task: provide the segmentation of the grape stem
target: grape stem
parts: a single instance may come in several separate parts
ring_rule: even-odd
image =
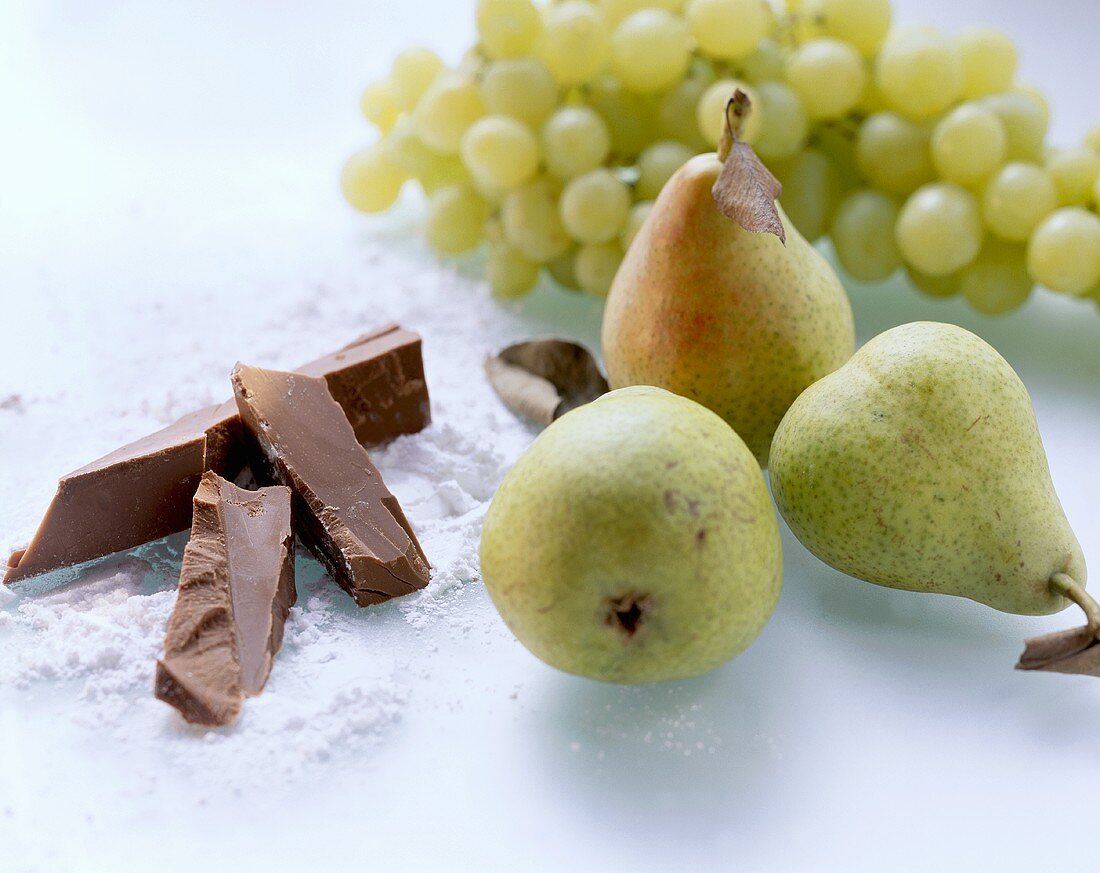
[[[1050,586],[1053,591],[1071,600],[1079,606],[1086,615],[1088,628],[1096,638],[1100,640],[1100,604],[1075,580],[1066,574],[1061,572],[1051,575]]]
[[[737,88],[726,104],[724,128],[718,145],[717,154],[719,161],[724,162],[741,133],[746,118],[751,110],[752,104],[748,94]]]

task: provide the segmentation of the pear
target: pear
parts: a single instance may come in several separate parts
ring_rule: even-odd
[[[613,682],[647,682],[690,677],[713,669],[741,652],[758,635],[774,609],[781,587],[782,561],[777,518],[760,468],[745,445],[723,420],[700,405],[657,388],[637,387],[615,391],[563,415],[546,429],[506,475],[487,512],[480,545],[481,570],[489,595],[507,626],[530,651],[550,665],[573,674]]]
[[[886,587],[963,596],[1008,613],[1035,615],[1055,613],[1076,599],[1090,615],[1090,628],[1100,613],[1084,590],[1086,571],[1082,552],[1055,493],[1029,394],[1011,366],[984,340],[955,325],[922,322],[899,326],[872,339],[842,368],[808,388],[791,407],[775,435],[770,458],[771,483],[777,506],[799,540],[825,563],[848,574]]]
[[[847,295],[835,272],[818,252],[806,242],[773,199],[780,186],[768,175],[775,188],[761,190],[755,175],[767,173],[746,144],[740,143],[727,155],[705,154],[690,159],[666,184],[626,254],[609,293],[602,328],[602,349],[611,388],[640,384],[656,385],[696,400],[723,417],[743,439],[763,466],[776,428],[791,403],[808,386],[846,362],[854,350],[853,318]],[[757,216],[767,209],[776,220],[770,232],[755,232],[742,226],[763,227],[758,223],[727,218],[711,193],[727,164],[731,170],[749,169],[745,186],[736,193],[746,211]],[[728,122],[727,136],[735,141],[735,122]]]

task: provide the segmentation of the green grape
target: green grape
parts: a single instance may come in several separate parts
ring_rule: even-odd
[[[400,53],[394,60],[391,68],[390,81],[395,100],[400,109],[410,111],[414,109],[426,90],[444,70],[445,65],[438,55],[428,49],[414,48]]]
[[[982,216],[988,228],[998,236],[1008,241],[1025,242],[1039,223],[1058,206],[1057,190],[1049,173],[1041,167],[1021,162],[1005,164],[991,180],[982,191]]]
[[[989,177],[1004,162],[1007,151],[1007,135],[1003,124],[995,113],[979,103],[965,103],[956,108],[938,122],[932,133],[931,152],[934,165],[942,178],[965,186],[977,183]]]
[[[472,179],[460,157],[456,155],[438,156],[438,157],[420,173],[414,177],[420,184],[426,194],[431,194],[443,187],[471,184]]]
[[[736,89],[740,89],[748,95],[753,106],[744,121],[739,138],[743,142],[754,143],[762,125],[762,111],[761,102],[755,88],[737,80],[729,79],[722,79],[708,87],[700,98],[696,112],[696,119],[699,131],[709,146],[716,147],[720,140],[725,124],[727,104]]]
[[[565,187],[559,205],[560,213],[564,226],[572,238],[581,244],[598,244],[608,242],[618,236],[630,210],[631,198],[629,188],[607,169],[597,169],[571,180]]]
[[[531,0],[477,0],[476,19],[481,48],[490,59],[522,57],[530,50],[541,27],[541,16],[538,9]]]
[[[855,152],[857,132],[843,124],[825,124],[817,127],[813,134],[813,143],[815,148],[828,157],[836,169],[843,195],[865,186],[856,162]]]
[[[772,29],[773,15],[765,0],[688,0],[685,13],[691,33],[702,52],[717,59],[730,60],[743,58],[753,53]]]
[[[635,12],[647,8],[657,8],[673,13],[678,13],[682,10],[685,0],[597,0],[599,7],[603,14],[605,19],[612,28],[617,25],[624,19]]]
[[[360,108],[364,117],[383,133],[387,133],[393,128],[399,117],[400,109],[396,101],[394,90],[389,82],[377,82],[367,86],[362,93],[360,99]]]
[[[559,216],[558,200],[560,193],[559,186],[545,178],[539,178],[509,193],[502,203],[501,220],[504,235],[507,241],[528,259],[540,263],[551,261],[571,248],[572,244]]]
[[[638,178],[635,188],[635,196],[642,200],[654,200],[670,177],[695,153],[686,146],[676,141],[660,141],[648,147],[639,157],[637,166]]]
[[[605,67],[610,53],[610,44],[604,19],[596,8],[582,0],[570,0],[545,9],[542,32],[536,42],[536,54],[562,85],[580,85],[590,80]]]
[[[382,145],[385,149],[390,160],[405,171],[408,176],[419,179],[429,173],[434,165],[445,156],[428,147],[419,136],[412,119],[404,115],[397,122],[394,127],[382,141]]]
[[[477,44],[465,50],[458,63],[452,69],[456,72],[478,80],[487,66],[491,61],[483,53]]]
[[[384,211],[395,203],[408,176],[405,172],[390,159],[386,149],[378,143],[353,153],[347,160],[340,175],[340,188],[347,202],[357,210],[368,213]]]
[[[864,57],[871,57],[878,51],[886,37],[890,27],[892,12],[890,0],[818,0],[813,8],[814,16],[818,19],[825,34],[854,45]]]
[[[869,72],[864,90],[854,111],[857,116],[864,118],[877,113],[892,112],[892,107],[890,101],[881,91],[873,72],[873,64],[867,64]]]
[[[962,60],[963,74],[962,97],[975,98],[1006,91],[1011,87],[1015,76],[1018,59],[1015,45],[1007,35],[997,29],[986,26],[976,26],[963,29],[953,39]]]
[[[1007,159],[1037,162],[1041,160],[1050,119],[1046,109],[1033,95],[1020,92],[1008,92],[984,98],[982,104],[997,114],[1004,125],[1007,137]]]
[[[755,138],[755,150],[764,160],[784,159],[792,157],[800,151],[805,144],[809,128],[809,123],[805,109],[797,94],[787,85],[777,82],[763,82],[754,86],[760,103],[760,126]]]
[[[978,257],[959,274],[960,290],[968,302],[978,311],[988,315],[1000,315],[1014,310],[1023,305],[1031,294],[1034,283],[1028,271],[1025,247],[988,238],[983,245]]]
[[[574,271],[578,285],[585,293],[599,297],[606,297],[610,289],[623,257],[623,252],[617,239],[606,243],[582,245],[577,252],[574,264]]]
[[[862,58],[851,45],[832,38],[822,38],[806,43],[795,50],[788,61],[787,81],[803,102],[809,116],[814,119],[836,119],[850,112],[860,99],[866,82],[866,75]]]
[[[1054,292],[1076,295],[1087,294],[1100,279],[1100,216],[1079,207],[1064,207],[1049,215],[1036,229],[1028,243],[1028,267],[1032,278]]]
[[[823,19],[818,13],[819,0],[776,0],[772,3],[781,13],[785,12],[780,36],[787,45],[796,45],[825,36]]]
[[[433,249],[444,254],[457,254],[474,248],[482,241],[484,226],[487,216],[487,204],[471,187],[462,185],[439,188],[429,199],[425,228],[426,239]]]
[[[690,63],[689,36],[684,22],[669,12],[658,9],[643,9],[630,15],[617,26],[611,36],[611,59],[614,73],[628,90],[642,94],[651,94],[667,90],[684,77]]]
[[[628,249],[653,208],[653,201],[642,201],[635,204],[631,209],[621,232],[619,240],[621,247],[624,252]]]
[[[629,92],[613,75],[601,75],[587,85],[586,93],[589,103],[603,118],[610,134],[612,149],[618,161],[625,162],[635,157],[654,140],[661,98]]]
[[[577,248],[570,248],[564,253],[551,260],[545,265],[548,273],[564,290],[571,292],[577,292],[581,291],[575,272],[574,266]]]
[[[607,159],[611,148],[610,134],[606,124],[596,111],[586,106],[571,106],[560,109],[551,116],[544,125],[541,132],[542,149],[549,172],[561,179],[566,180],[595,169]]]
[[[927,129],[894,113],[876,113],[865,120],[858,133],[855,150],[856,163],[862,176],[875,187],[889,194],[906,195],[936,177],[930,154],[930,136]]]
[[[443,154],[454,154],[459,151],[464,135],[475,121],[484,115],[484,107],[477,84],[472,78],[459,73],[443,73],[425,91],[412,116],[416,132],[427,146]]]
[[[785,78],[786,62],[786,54],[783,48],[774,39],[766,38],[759,42],[755,50],[738,61],[738,69],[745,79],[751,83],[755,83],[767,81],[781,81]]]
[[[478,185],[489,190],[503,192],[518,187],[534,177],[539,167],[539,147],[537,139],[527,126],[515,119],[505,116],[492,115],[481,118],[468,129],[462,140],[461,149],[462,158]]]
[[[1094,151],[1100,153],[1100,124],[1096,124],[1086,134],[1084,143]]]
[[[1039,113],[1043,124],[1047,128],[1049,128],[1051,117],[1051,109],[1049,101],[1041,90],[1034,86],[1027,84],[1017,83],[1013,87],[1010,93],[1016,93],[1021,94],[1027,97],[1033,102]]]
[[[539,265],[527,259],[510,245],[498,243],[491,246],[486,266],[487,277],[492,293],[500,299],[510,300],[524,297],[532,291],[537,283],[541,271]]]
[[[401,168],[408,176],[417,180],[428,194],[440,187],[468,182],[470,177],[459,155],[442,155],[425,145],[416,132],[412,120],[404,115],[381,143],[393,163]]]
[[[1047,156],[1046,167],[1052,178],[1058,191],[1059,205],[1066,206],[1084,206],[1094,199],[1094,189],[1100,178],[1100,154],[1085,146],[1076,148],[1054,151]]]
[[[920,188],[907,200],[900,213],[896,227],[896,236],[899,248],[905,261],[921,272],[931,276],[943,276],[961,269],[973,261],[979,252],[984,237],[978,201],[969,191],[951,183],[931,183]]]
[[[488,65],[481,80],[480,88],[482,99],[488,113],[511,116],[535,128],[539,127],[553,112],[558,102],[558,85],[548,69],[539,61],[529,58],[497,60]]]
[[[937,299],[947,299],[958,295],[961,289],[960,273],[953,273],[943,276],[928,276],[906,265],[906,272],[911,283],[920,291],[927,296]]]
[[[880,192],[864,189],[848,196],[837,207],[830,234],[840,262],[849,275],[862,282],[880,282],[890,277],[903,263],[893,231],[900,212],[893,200]]]
[[[676,139],[687,144],[697,151],[705,149],[707,144],[699,132],[696,117],[697,106],[707,86],[703,81],[695,78],[688,78],[679,83],[662,97],[658,109],[658,127],[661,135],[666,138]]]
[[[781,204],[789,219],[808,241],[813,242],[824,235],[831,221],[840,196],[841,184],[837,171],[832,162],[821,152],[810,147],[787,161],[775,163],[771,168],[782,185]]]
[[[952,105],[961,94],[964,82],[964,69],[959,49],[949,40],[930,28],[898,28],[889,35],[877,58],[875,76],[878,86],[897,111],[913,119],[927,119],[940,113]]]

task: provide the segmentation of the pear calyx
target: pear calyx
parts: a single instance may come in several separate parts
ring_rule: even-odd
[[[605,618],[605,624],[616,629],[622,634],[624,643],[630,641],[641,628],[647,618],[652,606],[650,596],[645,594],[640,595],[632,592],[613,598],[609,598],[607,602],[607,610]]]
[[[1100,604],[1078,583],[1065,573],[1054,573],[1049,584],[1053,590],[1078,604],[1085,613],[1087,621],[1085,626],[1029,639],[1015,669],[1087,675],[1100,677]]]
[[[717,153],[723,167],[712,189],[712,195],[724,215],[739,224],[744,230],[754,233],[773,233],[785,246],[786,234],[776,203],[782,191],[782,185],[761,161],[750,145],[738,140],[744,120],[751,110],[751,100],[743,90],[737,89],[726,104],[724,128]]]

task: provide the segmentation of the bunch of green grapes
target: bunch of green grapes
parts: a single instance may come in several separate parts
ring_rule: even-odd
[[[454,255],[488,242],[487,272],[494,294],[511,299],[531,291],[544,271],[565,288],[605,296],[624,254],[666,182],[688,157],[717,145],[729,96],[737,86],[748,92],[754,106],[742,133],[783,183],[782,203],[794,225],[811,241],[829,237],[844,270],[858,281],[879,282],[905,269],[916,287],[937,298],[962,294],[976,308],[991,315],[1020,307],[1037,284],[1062,294],[1100,299],[1100,126],[1077,148],[1048,149],[1049,108],[1041,93],[1016,81],[1017,49],[1003,33],[983,26],[948,35],[930,27],[892,26],[891,0],[477,0],[478,42],[453,69],[425,48],[399,54],[387,80],[370,85],[362,95],[362,112],[382,133],[378,141],[351,156],[340,179],[347,200],[360,211],[381,211],[393,205],[406,181],[415,180],[428,197],[425,237],[437,252]]]

